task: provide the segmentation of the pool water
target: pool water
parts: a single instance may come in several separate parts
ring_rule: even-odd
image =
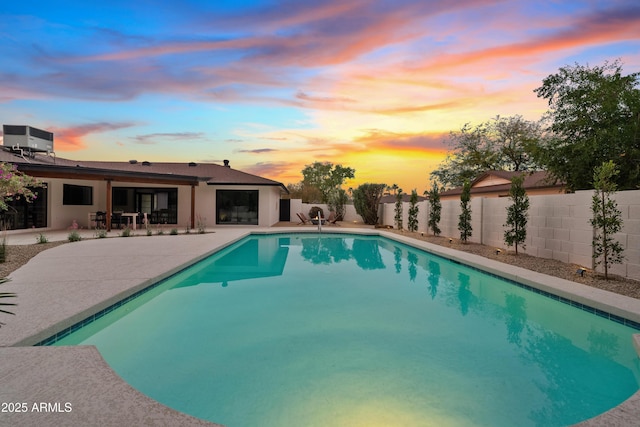
[[[233,427],[270,426],[564,426],[588,419],[616,406],[638,390],[639,367],[631,339],[634,329],[539,295],[492,276],[405,245],[380,237],[332,234],[276,234],[249,237],[170,278],[148,292],[63,339],[54,345],[95,345],[112,368],[132,386],[161,403],[194,416]]]

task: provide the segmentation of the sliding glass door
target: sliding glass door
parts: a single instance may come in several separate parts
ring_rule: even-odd
[[[231,224],[258,225],[258,212],[259,190],[216,190],[216,224]]]

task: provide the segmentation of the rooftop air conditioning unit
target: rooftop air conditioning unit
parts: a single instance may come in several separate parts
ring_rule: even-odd
[[[45,152],[53,152],[53,133],[35,128],[30,126],[12,125],[3,125],[3,130],[4,136],[3,141],[3,145],[13,148],[36,152],[36,151]]]

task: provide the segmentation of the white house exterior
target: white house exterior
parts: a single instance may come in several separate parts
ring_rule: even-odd
[[[105,212],[107,228],[135,220],[139,226],[145,217],[150,225],[159,224],[181,228],[195,228],[200,225],[213,226],[270,226],[280,221],[280,195],[288,190],[282,183],[232,169],[226,160],[224,165],[207,163],[145,162],[131,161],[125,162],[76,161],[54,157],[44,153],[24,153],[4,147],[0,152],[0,161],[15,164],[20,171],[37,178],[46,184],[46,188],[38,190],[39,196],[32,204],[14,202],[12,208],[4,214],[5,226],[9,229],[33,228],[63,229],[70,226],[74,220],[83,228],[95,226],[95,213]]]

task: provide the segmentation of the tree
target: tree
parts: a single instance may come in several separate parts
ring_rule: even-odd
[[[390,186],[388,186],[386,187],[386,191],[388,191],[390,195],[391,193],[392,191],[394,195],[396,195],[398,190],[402,191],[401,190],[398,185],[394,183]]]
[[[310,165],[306,165],[302,171],[304,184],[316,187],[321,192],[321,203],[328,203],[331,199],[332,193],[340,189],[346,179],[351,179],[355,177],[355,170],[349,167],[344,167],[338,164],[334,166],[331,162],[315,162]]]
[[[419,212],[419,208],[417,204],[418,200],[418,195],[416,189],[413,189],[411,194],[410,201],[410,205],[408,213],[408,229],[412,232],[416,232],[418,228],[418,221],[417,217]]]
[[[378,223],[378,211],[381,198],[386,187],[386,184],[380,184],[366,183],[361,185],[353,191],[353,199],[356,212],[362,217],[365,224],[374,225]]]
[[[315,186],[305,184],[302,180],[298,183],[292,184],[288,184],[287,188],[289,192],[289,198],[294,199],[301,199],[305,203],[320,203],[322,199],[322,195],[318,188],[314,187]]]
[[[498,116],[491,120],[474,127],[467,123],[459,131],[450,133],[448,143],[452,148],[442,164],[431,173],[431,177],[438,180],[443,187],[461,187],[465,181],[472,181],[481,174],[489,170],[498,170],[521,171],[538,169],[538,165],[533,157],[542,137],[542,131],[539,123],[525,120],[520,116],[509,117],[505,118]]]
[[[396,196],[395,211],[395,217],[394,217],[397,229],[399,230],[403,230],[403,196],[402,189],[398,189]]]
[[[614,161],[607,161],[595,169],[593,179],[595,190],[592,200],[592,210],[593,216],[589,223],[596,229],[592,241],[593,251],[593,257],[596,266],[603,264],[605,280],[608,280],[608,268],[616,263],[624,262],[623,249],[619,242],[613,239],[613,235],[621,230],[623,222],[616,201],[611,198],[616,190],[615,177],[619,173]]]
[[[526,227],[528,219],[529,199],[523,186],[524,180],[524,175],[515,175],[512,180],[509,196],[512,203],[507,209],[507,221],[505,226],[508,227],[504,234],[505,243],[509,246],[515,246],[515,253],[518,254],[518,247],[520,244],[524,250],[524,244],[527,232]]]
[[[28,202],[32,202],[37,196],[32,189],[42,187],[45,184],[35,178],[18,171],[15,165],[7,163],[0,163],[0,211],[5,211],[10,208],[8,203],[14,200],[24,199]]]
[[[618,187],[624,189],[636,189],[640,184],[640,91],[637,87],[640,79],[640,72],[623,76],[621,62],[617,60],[612,63],[605,62],[603,66],[590,67],[577,65],[560,68],[559,72],[546,77],[540,87],[534,90],[538,97],[546,99],[550,108],[546,115],[550,136],[539,148],[535,154],[538,160],[555,179],[565,182],[569,190],[593,189],[593,171],[603,163],[610,160],[617,164],[619,173],[615,178]]]
[[[336,216],[335,221],[343,221],[346,213],[346,206],[348,199],[347,193],[343,188],[338,188],[332,192],[330,198],[328,202],[328,207],[330,211],[334,211]]]
[[[461,214],[459,215],[459,219],[458,228],[460,232],[460,238],[462,242],[467,243],[468,238],[472,236],[471,214],[470,199],[470,195],[471,185],[469,181],[464,181],[463,187],[460,199],[461,201]]]
[[[435,236],[439,235],[441,232],[438,225],[441,219],[441,213],[442,207],[440,199],[440,190],[437,183],[433,181],[431,190],[428,191],[427,194],[429,198],[430,212],[429,211],[428,228],[432,229]]]

